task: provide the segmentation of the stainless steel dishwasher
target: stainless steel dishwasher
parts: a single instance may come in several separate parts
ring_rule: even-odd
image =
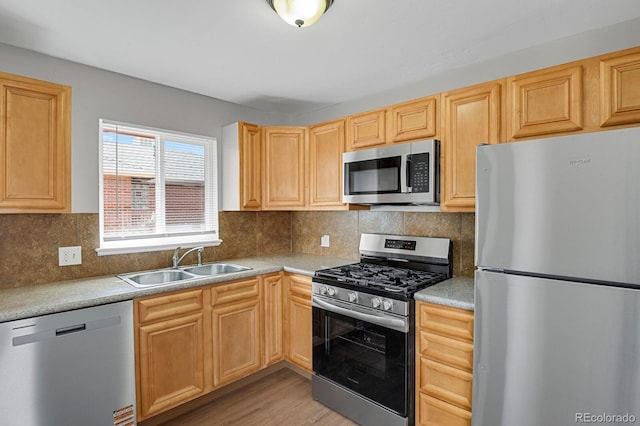
[[[45,426],[115,426],[135,425],[135,389],[133,321],[132,300],[9,322],[0,323],[0,425]]]

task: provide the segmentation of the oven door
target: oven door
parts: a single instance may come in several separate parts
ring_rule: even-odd
[[[410,384],[409,369],[411,365],[409,358],[409,333],[396,330],[315,306],[313,308],[313,368],[316,374],[332,381],[397,413],[404,418],[408,415]]]

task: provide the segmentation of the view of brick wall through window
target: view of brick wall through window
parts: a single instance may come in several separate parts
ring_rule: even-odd
[[[155,225],[155,186],[152,179],[126,176],[116,177],[111,175],[104,177],[104,226],[106,231],[113,231],[122,228],[152,231]],[[165,208],[167,225],[199,224],[204,222],[204,186],[202,182],[186,183],[169,183],[165,186]]]
[[[204,223],[204,186],[200,181],[192,184],[175,184],[167,183],[165,190],[165,207],[166,221],[167,225],[196,224]]]
[[[186,232],[202,230],[205,225],[205,168],[204,149],[201,145],[148,135],[137,131],[108,129],[103,132],[103,219],[105,235],[109,236],[153,234],[157,232]],[[156,201],[164,194],[164,205],[156,207]],[[156,184],[164,184],[164,191],[160,191]],[[157,164],[158,154],[162,159],[162,165]],[[164,213],[164,227],[160,221]]]

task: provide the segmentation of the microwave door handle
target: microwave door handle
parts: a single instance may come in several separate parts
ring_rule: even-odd
[[[407,188],[411,188],[412,186],[412,177],[411,168],[412,170],[411,163],[411,155],[408,155],[408,159],[406,161],[405,179]]]

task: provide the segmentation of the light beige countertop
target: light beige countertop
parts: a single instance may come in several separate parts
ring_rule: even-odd
[[[474,282],[473,278],[463,277],[454,277],[450,279],[427,288],[415,293],[414,298],[421,301],[434,303],[474,311]]]
[[[354,260],[299,254],[256,257],[226,260],[222,261],[251,267],[251,270],[179,282],[168,285],[145,288],[135,288],[115,276],[105,276],[31,286],[0,290],[0,322],[9,321],[122,301],[145,296],[233,280],[282,271],[312,276],[315,270],[338,266],[355,262]]]

